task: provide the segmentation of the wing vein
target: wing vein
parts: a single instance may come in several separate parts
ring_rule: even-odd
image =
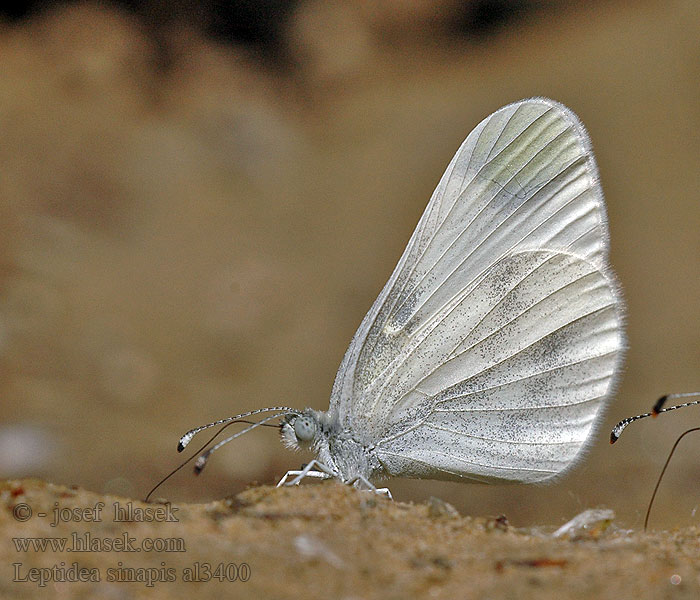
[[[519,445],[558,445],[562,446],[571,445],[580,445],[581,442],[576,440],[563,442],[559,441],[517,441],[510,439],[502,439],[484,436],[479,436],[454,429],[448,427],[440,426],[435,423],[424,423],[423,426],[432,429],[449,433],[453,433],[460,436],[486,441],[497,442]]]

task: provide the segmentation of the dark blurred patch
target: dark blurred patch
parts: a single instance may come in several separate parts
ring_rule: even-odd
[[[465,2],[460,15],[456,19],[454,25],[455,33],[467,36],[485,36],[496,32],[505,26],[526,16],[543,7],[545,3],[526,0],[479,0],[472,2]]]
[[[137,15],[156,36],[163,27],[175,25],[185,25],[200,31],[211,38],[230,43],[242,44],[258,52],[265,58],[282,58],[284,54],[283,36],[290,17],[304,0],[161,0],[114,0],[110,2],[94,2],[100,6],[116,6],[124,8]],[[464,2],[449,11],[445,19],[455,34],[473,37],[487,35],[497,31],[503,27],[553,3],[528,0],[475,0]],[[0,14],[12,21],[28,18],[35,14],[63,5],[76,4],[68,0],[34,0],[9,4],[0,6]]]
[[[207,32],[216,37],[228,41],[234,41],[259,46],[270,49],[275,49],[279,46],[284,25],[298,3],[297,0],[246,0],[235,2],[212,2],[209,6],[208,24]]]
[[[12,2],[0,5],[0,14],[6,19],[13,21],[23,19],[29,17],[36,12],[63,4],[58,1],[28,1],[26,2]]]
[[[94,2],[99,6],[115,6],[125,8],[140,18],[148,28],[157,33],[162,27],[174,25],[185,25],[201,31],[212,38],[231,43],[238,43],[248,46],[264,55],[273,56],[277,55],[281,46],[281,37],[287,20],[298,4],[298,0],[240,0],[236,1],[212,0],[115,0],[111,2]],[[0,15],[11,21],[21,20],[57,7],[77,3],[64,0],[38,0],[5,4],[0,7]]]

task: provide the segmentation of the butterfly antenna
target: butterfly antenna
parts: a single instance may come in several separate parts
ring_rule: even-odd
[[[669,394],[661,397],[656,403],[652,409],[653,416],[656,416],[661,413],[689,406],[700,404],[700,400],[693,401],[665,408],[663,408],[667,401],[690,397],[696,397],[700,396],[700,392],[687,392],[683,393]]]
[[[663,468],[660,474],[650,500],[646,514],[644,524],[644,531],[646,532],[651,509],[656,495],[662,479],[673,455],[680,441],[688,434],[693,432],[700,431],[700,427],[698,427],[689,429],[680,435],[674,444],[670,452]],[[697,404],[697,402],[693,402],[692,404]],[[670,406],[667,410],[671,410]],[[678,408],[677,406],[672,408]]]
[[[223,425],[220,430],[210,437],[208,441],[203,444],[196,453],[192,455],[159,481],[149,492],[143,502],[148,503],[151,496],[161,485],[191,461],[201,452],[217,437],[228,427],[234,423],[232,422]]]
[[[195,462],[194,469],[195,474],[199,475],[204,468],[209,458],[212,453],[231,441],[247,433],[260,426],[274,427],[279,428],[280,424],[270,425],[268,421],[284,416],[276,414],[266,417],[258,422],[251,423],[250,426],[219,442],[200,455]],[[204,448],[200,448],[199,453]]]
[[[219,425],[230,423],[244,418],[265,412],[275,411],[287,414],[299,414],[299,411],[295,409],[287,407],[269,407],[251,411],[213,422],[193,429],[184,434],[180,439],[177,447],[178,452],[182,452],[196,434],[205,429]]]
[[[228,427],[236,423],[247,423],[251,426],[215,446],[215,448],[243,434],[260,425],[271,427],[279,427],[279,425],[270,425],[265,422],[290,413],[285,413],[274,415],[266,418],[259,422],[250,421],[243,419],[237,419],[234,417],[197,428],[184,436],[178,445],[178,451],[182,451],[196,433],[206,428],[220,424],[224,425],[212,436],[191,456],[170,472],[151,489],[143,502],[148,502],[151,496],[162,484],[199,455]],[[238,416],[245,416],[275,409],[270,408],[266,409],[261,409],[240,415]],[[195,474],[201,472],[203,465],[199,469],[195,466]],[[290,409],[291,414],[297,414],[298,410]],[[189,436],[182,446],[182,441],[188,434]],[[203,458],[200,455],[197,462]],[[211,452],[204,452],[208,456]]]
[[[635,416],[626,418],[620,421],[612,430],[610,436],[610,444],[614,444],[619,438],[623,430],[631,423],[640,419],[652,416],[653,413],[645,413]]]
[[[700,396],[700,392],[688,392],[684,393],[669,394],[661,397],[655,404],[651,412],[638,415],[621,420],[612,430],[610,436],[610,443],[613,444],[618,440],[623,430],[631,423],[640,419],[651,416],[656,417],[658,414],[685,407],[700,404],[700,400],[698,400],[664,408],[663,407],[668,400],[674,400],[680,398],[695,397]]]

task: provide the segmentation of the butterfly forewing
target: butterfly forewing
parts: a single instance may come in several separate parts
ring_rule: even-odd
[[[450,400],[463,416],[460,422],[452,420],[438,443],[447,454],[456,443],[462,456],[486,467],[463,466],[458,473],[487,473],[487,477],[502,477],[487,469],[496,468],[521,440],[506,420],[499,426],[483,420],[482,431],[490,430],[502,449],[478,460],[478,444],[469,446],[463,439],[473,431],[460,423],[478,422],[483,412],[528,398],[527,411],[509,422],[549,423],[553,403],[579,415],[571,421],[571,434],[555,463],[537,466],[545,475],[559,472],[571,462],[588,435],[601,402],[610,386],[623,342],[617,298],[607,264],[607,232],[605,211],[590,143],[578,119],[564,107],[547,99],[530,99],[504,107],[480,123],[462,145],[445,172],[390,279],[359,327],[341,364],[331,397],[331,412],[361,440],[371,445],[384,441],[385,456],[389,456],[390,441],[396,450],[400,433],[421,435],[440,430],[434,422]],[[422,456],[424,468],[391,466],[392,473],[441,478],[446,472],[438,455]],[[570,270],[571,274],[536,302],[538,281]],[[573,392],[566,392],[557,377],[543,374],[555,367],[565,374]],[[567,364],[567,360],[584,347],[588,350],[579,367]],[[513,479],[528,480],[524,470],[515,468]],[[501,382],[508,372],[513,381]]]

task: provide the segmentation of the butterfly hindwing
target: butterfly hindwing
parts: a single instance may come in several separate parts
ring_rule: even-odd
[[[506,480],[534,482],[554,476],[570,466],[586,442],[614,378],[622,347],[621,317],[614,285],[595,265],[574,255],[544,251],[528,251],[503,258],[470,292],[466,298],[438,321],[404,361],[403,368],[384,384],[383,394],[392,398],[392,410],[385,418],[393,426],[376,446],[381,462],[390,475],[438,478],[466,478],[479,481]]]

